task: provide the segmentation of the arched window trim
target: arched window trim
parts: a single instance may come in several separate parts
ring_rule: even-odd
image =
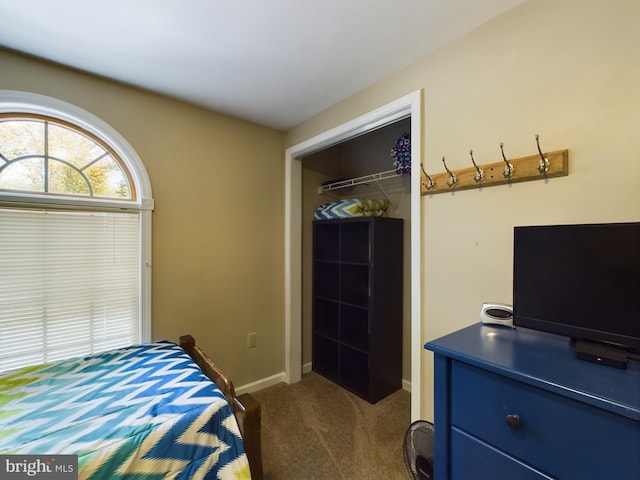
[[[151,241],[152,221],[151,214],[154,207],[151,184],[145,167],[135,150],[115,129],[94,115],[72,104],[50,97],[29,92],[6,90],[0,90],[0,113],[25,113],[46,116],[61,120],[86,130],[102,140],[112,148],[124,163],[133,181],[137,197],[134,202],[105,199],[81,198],[69,196],[19,192],[0,192],[0,204],[11,205],[102,209],[135,210],[139,212],[140,230],[140,338],[143,343],[151,340]]]
[[[51,195],[46,194],[15,192],[1,192],[0,201],[15,203],[25,203],[30,204],[37,203],[76,206],[81,206],[124,209],[153,210],[154,205],[150,181],[145,167],[140,158],[133,148],[118,132],[105,122],[85,110],[63,101],[45,96],[28,92],[0,90],[0,113],[25,113],[46,116],[62,120],[85,130],[99,138],[112,148],[125,164],[132,178],[137,195],[136,202],[105,199],[81,198],[66,196],[58,196],[53,200]]]

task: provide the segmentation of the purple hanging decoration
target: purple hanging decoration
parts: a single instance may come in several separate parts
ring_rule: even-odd
[[[403,134],[397,141],[391,151],[391,155],[394,159],[395,170],[398,175],[411,173],[411,147],[410,134]]]

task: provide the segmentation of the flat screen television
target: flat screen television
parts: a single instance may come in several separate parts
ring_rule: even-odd
[[[627,358],[640,352],[640,223],[623,223],[535,226],[514,227],[513,290],[514,325],[548,332],[569,337],[578,357],[622,368],[626,367]]]

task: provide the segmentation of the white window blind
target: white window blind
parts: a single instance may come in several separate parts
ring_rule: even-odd
[[[138,215],[134,213],[117,213],[0,209],[0,371],[72,357],[90,354],[140,342],[140,236]]]

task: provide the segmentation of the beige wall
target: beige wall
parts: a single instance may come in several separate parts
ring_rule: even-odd
[[[180,334],[191,333],[205,350],[212,353],[221,366],[241,385],[282,372],[283,368],[283,155],[282,133],[121,85],[41,62],[0,49],[0,89],[28,91],[57,98],[83,108],[108,123],[126,138],[140,156],[150,176],[156,208],[153,214],[153,274],[152,339],[167,338],[177,340]],[[246,349],[247,332],[257,332],[257,348]]]
[[[446,156],[449,169],[470,167],[469,151],[472,147],[478,164],[500,161],[499,143],[504,142],[507,156],[514,158],[536,154],[535,134],[540,134],[543,151],[569,149],[570,174],[562,178],[422,197],[423,246],[423,321],[425,337],[412,339],[419,343],[476,322],[482,301],[510,302],[512,283],[512,229],[516,225],[640,220],[640,65],[638,58],[640,3],[636,0],[530,0],[398,73],[353,96],[289,131],[284,143],[289,147],[418,89],[424,89],[423,161],[428,172],[443,172],[441,157]],[[423,356],[424,417],[432,416],[432,357],[426,350]]]

